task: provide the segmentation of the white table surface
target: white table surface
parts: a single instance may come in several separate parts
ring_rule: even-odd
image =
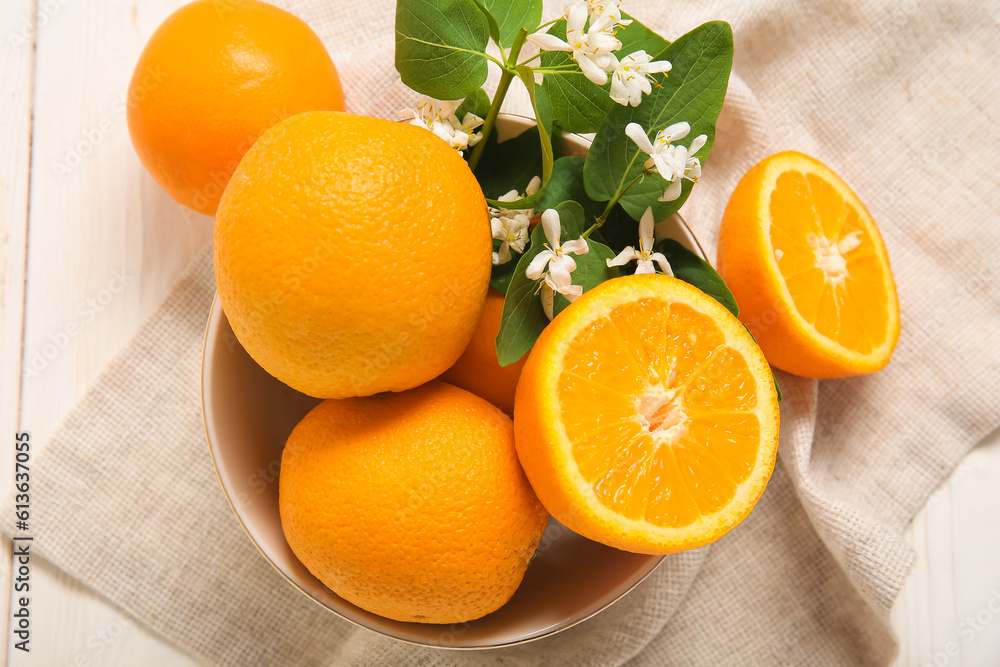
[[[210,240],[212,219],[185,211],[162,192],[142,168],[130,144],[124,116],[124,95],[133,65],[149,34],[184,0],[4,0],[0,16],[0,332],[0,432],[8,452],[0,458],[0,493],[10,491],[14,432],[30,430],[36,456],[58,424],[106,364],[156,306],[197,248]],[[919,561],[891,616],[902,642],[897,666],[1000,665],[1000,436],[996,432],[973,451],[918,515],[904,536],[917,550]],[[0,641],[9,665],[194,665],[198,661],[138,624],[78,582],[38,559],[32,570],[32,653],[25,654]],[[0,563],[0,587],[9,591],[10,542],[6,538]],[[125,274],[125,288],[114,294],[116,275]],[[0,611],[4,611],[10,596],[2,595]]]

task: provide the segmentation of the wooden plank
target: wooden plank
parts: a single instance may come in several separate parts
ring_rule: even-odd
[[[1000,664],[1000,525],[996,518],[1000,511],[1000,487],[995,483],[1000,477],[1000,429],[977,446],[933,495],[905,533],[917,551],[918,559],[913,574],[905,586],[892,612],[892,622],[900,638],[901,648],[896,666],[927,665],[938,667]]]
[[[21,422],[40,450],[63,418],[115,353],[126,344],[143,319],[154,309],[197,249],[210,240],[212,219],[186,213],[160,190],[140,165],[131,146],[125,119],[125,96],[131,70],[149,34],[181,0],[122,3],[115,0],[52,3],[53,13],[39,24],[35,54],[34,110],[24,335]],[[92,646],[122,612],[54,568],[37,564],[33,571],[32,605],[36,620],[30,657],[10,654],[10,664],[74,664],[81,655],[91,664],[192,664],[191,660],[165,641],[137,626],[122,634],[100,654]]]
[[[0,434],[3,444],[0,448],[0,497],[5,497],[12,487],[13,433],[19,430],[21,363],[27,229],[34,50],[34,0],[9,0],[0,14],[0,152]],[[11,542],[4,538],[0,543],[0,618],[8,619],[10,591]],[[0,663],[6,663],[9,632],[0,643]]]

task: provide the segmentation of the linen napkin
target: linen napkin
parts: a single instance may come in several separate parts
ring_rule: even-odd
[[[201,347],[213,291],[210,249],[202,251],[165,300],[66,419],[33,468],[33,549],[207,663],[227,665],[548,665],[886,665],[898,650],[887,616],[914,559],[899,534],[926,499],[972,446],[1000,423],[1000,213],[999,100],[1000,39],[998,6],[936,0],[918,2],[814,3],[809,0],[683,1],[626,0],[625,10],[671,39],[707,20],[719,18],[732,22],[736,40],[734,72],[711,158],[683,213],[706,248],[714,248],[721,213],[738,178],[757,161],[778,150],[797,149],[821,159],[853,185],[881,226],[899,287],[903,332],[890,367],[871,376],[819,382],[777,373],[784,392],[779,463],[759,505],[740,526],[711,546],[669,557],[642,585],[595,618],[551,638],[504,650],[456,652],[413,647],[352,626],[313,604],[283,581],[254,549],[234,519],[219,488],[204,441],[199,396]],[[414,100],[393,71],[393,3],[387,0],[282,2],[322,36],[340,70],[351,112],[388,117]]]

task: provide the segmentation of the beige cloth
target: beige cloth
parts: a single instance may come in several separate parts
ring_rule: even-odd
[[[229,665],[417,664],[594,665],[886,665],[897,651],[887,614],[914,561],[899,532],[968,450],[1000,422],[1000,206],[998,13],[998,5],[930,0],[830,3],[765,0],[730,2],[626,0],[626,9],[671,39],[709,18],[729,19],[737,35],[734,73],[714,152],[684,213],[706,246],[714,247],[720,213],[739,176],[760,158],[782,149],[798,149],[820,158],[853,185],[881,224],[899,285],[904,327],[900,343],[889,369],[872,376],[819,383],[778,373],[784,392],[779,466],[758,507],[741,526],[712,546],[670,557],[644,584],[596,618],[555,637],[512,649],[458,653],[412,647],[354,627],[316,606],[285,583],[255,551],[231,514],[212,470],[201,424],[199,393],[201,346],[214,283],[207,249],[63,424],[33,470],[35,549],[148,625],[208,662]],[[339,67],[352,111],[389,117],[412,100],[393,70],[393,4],[386,0],[289,0],[287,4],[321,34]]]

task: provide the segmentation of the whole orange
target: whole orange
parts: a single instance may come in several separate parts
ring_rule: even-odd
[[[516,363],[503,367],[499,365],[495,344],[499,330],[505,295],[491,287],[487,295],[482,315],[468,346],[455,364],[442,375],[440,379],[467,390],[487,400],[501,409],[509,415],[513,415],[515,393],[519,377],[527,355]]]
[[[214,234],[215,270],[219,297],[235,334],[251,356],[269,373],[299,391],[321,398],[340,398],[409,389],[437,377],[458,359],[471,337],[480,316],[490,277],[492,244],[486,203],[477,181],[460,155],[430,131],[411,125],[337,112],[308,112],[285,120],[266,132],[241,161],[219,205]]]
[[[293,431],[283,452],[279,482],[279,504],[283,531],[292,550],[309,571],[340,596],[366,610],[395,620],[431,623],[459,623],[482,617],[503,605],[518,587],[542,534],[548,516],[531,489],[517,460],[511,419],[479,397],[445,383],[433,382],[406,392],[323,402],[306,416]]]
[[[150,38],[138,60],[127,93],[127,120],[131,139],[141,161],[150,174],[176,201],[198,212],[214,216],[222,192],[243,155],[269,126],[296,113],[312,110],[344,110],[344,101],[340,81],[333,63],[317,35],[299,18],[274,6],[253,0],[197,0],[178,9],[163,22]]]

